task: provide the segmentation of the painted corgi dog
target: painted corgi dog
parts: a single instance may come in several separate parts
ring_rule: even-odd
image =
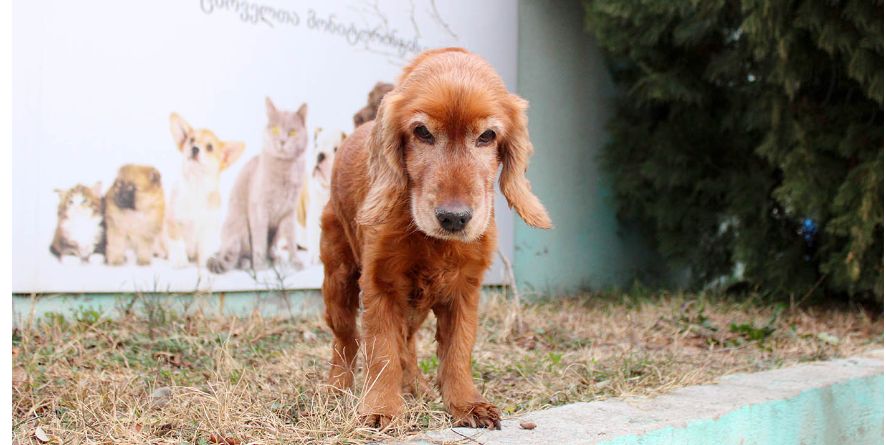
[[[308,252],[308,264],[320,264],[319,250],[321,227],[321,215],[330,197],[330,184],[334,157],[338,149],[347,136],[345,132],[338,130],[325,130],[321,128],[317,128],[314,133],[314,154],[308,178],[300,193],[296,219],[299,227],[305,235],[299,238]]]
[[[217,249],[222,215],[220,210],[221,198],[219,182],[221,173],[234,163],[243,153],[245,146],[244,142],[221,141],[212,131],[205,129],[194,130],[179,114],[172,113],[170,117],[170,127],[174,142],[182,158],[182,175],[171,190],[166,221],[166,235],[168,239],[169,259],[174,267],[183,267],[190,263],[195,263],[199,266],[204,266],[211,253]]]

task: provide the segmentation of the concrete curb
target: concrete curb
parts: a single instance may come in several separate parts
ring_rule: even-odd
[[[636,398],[572,404],[531,413],[503,421],[501,431],[493,431],[458,428],[428,433],[415,443],[550,444],[583,444],[630,445],[715,443],[720,444],[882,444],[884,435],[883,398],[883,351],[872,351],[859,357],[805,364],[765,372],[724,376],[717,384],[687,387],[656,398]],[[519,423],[528,420],[538,425],[534,430],[521,430]]]

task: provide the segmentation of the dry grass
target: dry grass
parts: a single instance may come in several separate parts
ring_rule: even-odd
[[[439,400],[407,400],[408,414],[393,430],[382,433],[361,427],[355,409],[360,393],[332,398],[322,388],[331,340],[319,316],[297,319],[213,317],[198,313],[182,315],[146,298],[143,310],[111,321],[85,309],[74,320],[51,317],[22,327],[13,338],[13,437],[19,443],[39,443],[35,437],[37,427],[58,443],[226,443],[354,443],[405,438],[450,425]],[[658,394],[680,386],[710,382],[727,373],[764,370],[800,362],[846,356],[883,346],[883,318],[860,310],[811,308],[793,311],[753,302],[713,302],[701,296],[663,296],[648,298],[598,296],[532,304],[517,308],[494,295],[484,305],[473,370],[484,395],[502,408],[506,416],[559,404],[624,396]],[[419,349],[421,370],[431,379],[439,363],[433,356],[433,316],[424,329]]]

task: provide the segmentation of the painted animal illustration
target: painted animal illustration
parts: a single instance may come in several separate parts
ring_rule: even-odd
[[[173,113],[170,117],[170,128],[174,142],[182,160],[182,175],[172,188],[166,213],[166,231],[170,262],[176,267],[182,267],[192,262],[200,266],[205,265],[210,255],[217,250],[222,216],[221,209],[220,175],[240,157],[245,147],[243,142],[222,141],[209,129],[193,129],[179,114]]]
[[[90,187],[80,184],[68,189],[56,189],[55,191],[59,196],[59,201],[57,213],[58,219],[54,237],[50,247],[51,253],[61,260],[63,256],[73,256],[79,258],[86,263],[93,254],[103,253],[104,243],[103,201],[101,191],[101,183],[99,182]]]
[[[319,264],[320,226],[322,212],[330,196],[330,184],[334,159],[336,153],[343,142],[347,138],[347,134],[340,130],[326,130],[322,128],[316,128],[314,135],[314,153],[308,179],[303,186],[299,196],[299,204],[296,211],[297,230],[303,233],[304,237],[297,237],[299,244],[304,246],[308,253],[308,264]]]
[[[270,99],[266,98],[267,125],[264,131],[264,143],[261,153],[251,159],[240,171],[231,194],[225,222],[222,228],[220,250],[208,260],[208,268],[215,273],[222,273],[236,267],[251,267],[254,271],[267,268],[273,256],[272,247],[280,236],[285,238],[290,260],[296,268],[302,268],[297,256],[297,245],[291,223],[286,223],[286,219],[293,218],[298,194],[305,179],[308,143],[306,128],[307,104],[303,104],[294,112],[278,110]]]
[[[114,182],[105,197],[106,251],[106,262],[110,265],[123,265],[126,261],[126,253],[130,248],[135,252],[137,265],[149,265],[154,256],[166,257],[166,249],[163,237],[163,226],[165,207],[165,201],[160,172],[154,167],[143,165],[128,164],[121,167]]]
[[[367,105],[360,109],[353,117],[354,124],[355,128],[367,122],[375,119],[377,113],[383,97],[387,93],[395,88],[392,84],[383,82],[378,82],[369,93],[367,99]]]

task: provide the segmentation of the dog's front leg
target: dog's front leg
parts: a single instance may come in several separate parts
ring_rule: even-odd
[[[139,234],[133,237],[137,265],[142,266],[150,265],[157,245],[156,240],[157,236],[149,233],[144,234]]]
[[[401,393],[401,384],[403,372],[399,355],[401,349],[405,346],[407,325],[404,316],[404,300],[393,294],[364,288],[363,341],[367,362],[367,390],[361,403],[360,410],[368,425],[384,428],[403,410],[403,401]]]
[[[433,307],[437,320],[436,338],[438,345],[437,355],[440,360],[438,378],[444,404],[454,418],[456,426],[482,427],[500,429],[500,413],[498,408],[486,401],[480,394],[473,383],[471,369],[471,356],[476,337],[478,322],[477,310],[479,299],[479,287],[463,295],[454,295],[452,300],[443,302]]]
[[[169,218],[166,223],[166,232],[168,255],[169,260],[173,267],[178,268],[182,268],[188,265],[187,248],[184,238],[184,231],[181,224],[174,220],[174,218]]]
[[[107,264],[116,266],[124,264],[126,260],[125,256],[125,252],[127,245],[126,236],[122,231],[118,229],[116,224],[108,226],[106,233],[105,260]]]
[[[219,247],[218,237],[220,232],[220,228],[217,222],[218,213],[211,214],[216,217],[203,225],[195,235],[196,246],[194,246],[195,256],[195,261],[199,269],[205,267],[210,257]]]

